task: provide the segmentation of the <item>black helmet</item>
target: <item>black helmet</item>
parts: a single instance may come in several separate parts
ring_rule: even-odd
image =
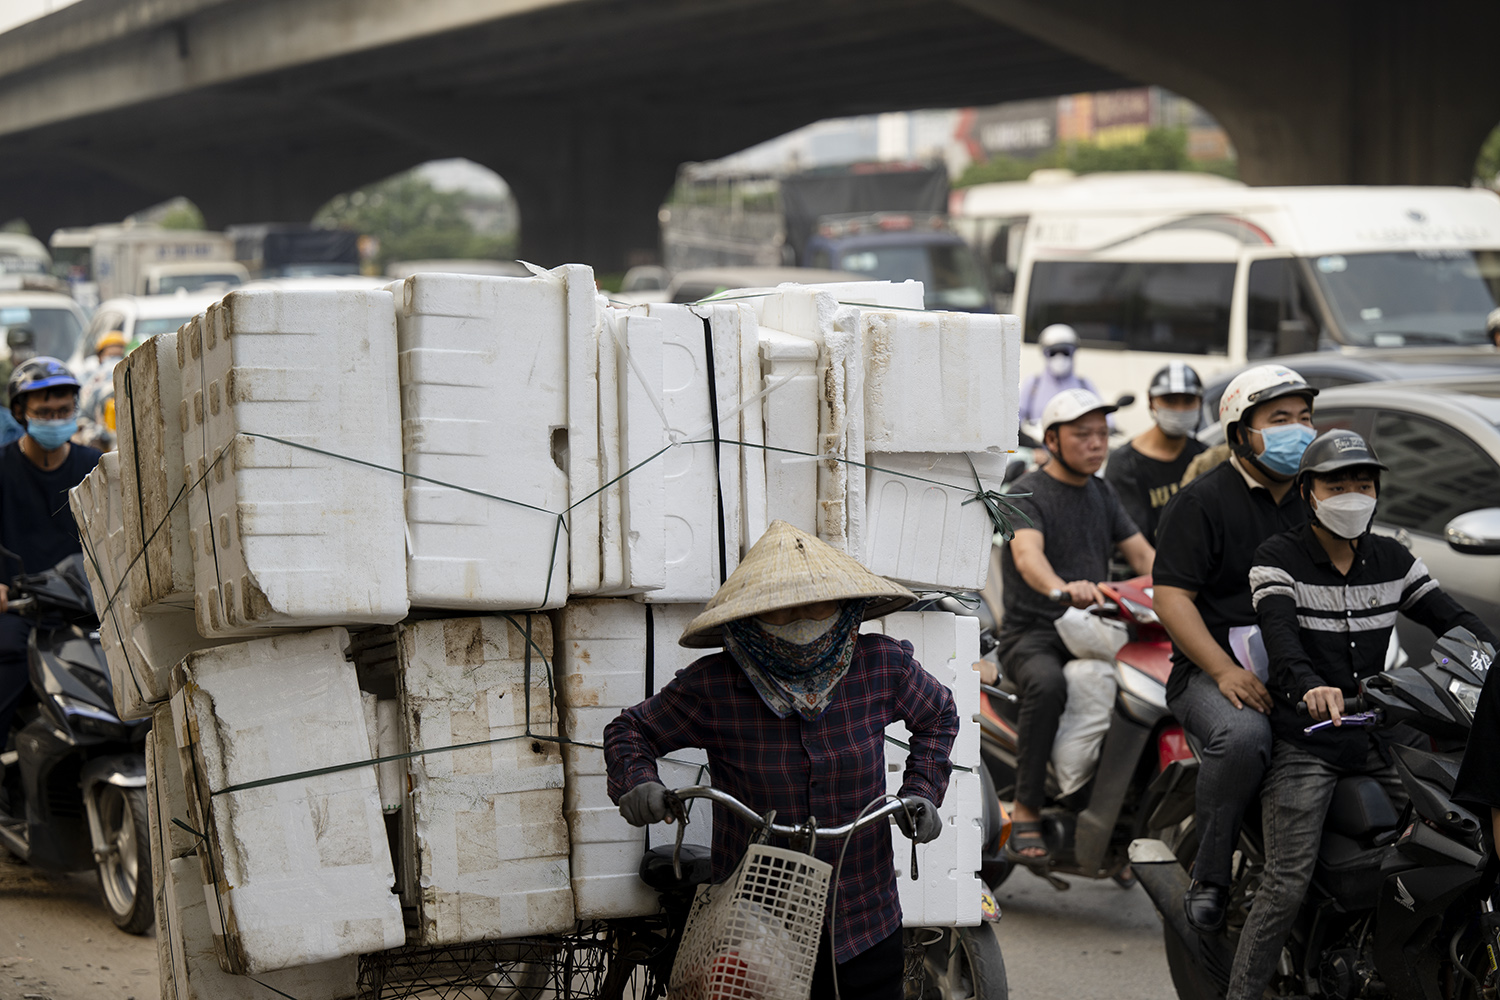
[[[1184,394],[1202,397],[1204,393],[1204,386],[1198,374],[1192,367],[1181,361],[1174,361],[1160,369],[1153,375],[1147,395],[1152,399],[1167,395]]]
[[[1324,475],[1347,468],[1362,467],[1378,470],[1387,470],[1387,466],[1381,462],[1362,436],[1352,430],[1338,429],[1326,432],[1312,441],[1305,450],[1298,469],[1297,478],[1299,482],[1312,475]]]
[[[22,394],[53,387],[70,387],[76,391],[80,388],[80,383],[70,370],[60,361],[51,357],[41,356],[24,361],[13,369],[8,384],[8,397],[12,407]]]

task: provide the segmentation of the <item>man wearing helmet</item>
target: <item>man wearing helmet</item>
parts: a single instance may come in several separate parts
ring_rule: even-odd
[[[1068,606],[1085,607],[1104,600],[1095,583],[1107,578],[1109,559],[1116,547],[1138,573],[1150,573],[1154,554],[1109,484],[1094,475],[1103,463],[1108,447],[1107,414],[1115,410],[1090,391],[1073,387],[1054,396],[1043,413],[1044,443],[1055,459],[1016,481],[1012,501],[1029,519],[1030,527],[1019,527],[1001,554],[1004,608],[997,648],[1004,670],[1021,688],[1013,833],[1006,852],[1023,863],[1040,864],[1048,857],[1039,811],[1045,800],[1046,768],[1068,693],[1062,667],[1073,658],[1054,626]]]
[[[1052,324],[1041,331],[1038,341],[1045,367],[1043,372],[1031,375],[1023,382],[1020,392],[1020,422],[1024,424],[1039,421],[1047,405],[1054,396],[1067,389],[1078,388],[1098,395],[1098,391],[1090,380],[1074,373],[1074,358],[1079,342],[1076,332],[1067,324]]]
[[[17,365],[8,383],[11,415],[25,428],[25,435],[0,449],[0,545],[19,556],[27,573],[51,568],[67,556],[82,551],[77,530],[70,512],[68,494],[93,468],[101,455],[96,449],[69,443],[77,428],[78,381],[59,360],[40,356]],[[31,627],[29,621],[11,613],[0,614],[0,747],[4,747],[15,703],[29,683],[26,648]],[[22,570],[12,558],[0,557],[0,613],[5,610],[9,582]]]
[[[1313,516],[1305,526],[1272,536],[1257,549],[1249,579],[1267,657],[1274,750],[1262,795],[1263,821],[1267,831],[1265,869],[1236,952],[1228,987],[1229,1000],[1259,1000],[1269,985],[1286,937],[1310,882],[1332,794],[1341,777],[1366,773],[1379,779],[1399,810],[1407,798],[1379,732],[1340,725],[1346,698],[1357,694],[1360,679],[1382,672],[1398,611],[1438,635],[1461,626],[1492,646],[1496,639],[1480,621],[1440,589],[1423,563],[1395,540],[1370,533],[1383,465],[1358,433],[1335,429],[1315,439],[1303,455],[1293,491]],[[1307,734],[1308,721],[1297,714],[1296,703],[1304,701],[1312,718],[1333,724]]]
[[[1261,680],[1234,658],[1231,640],[1242,640],[1257,623],[1248,581],[1254,553],[1265,538],[1305,523],[1307,509],[1291,488],[1302,454],[1312,437],[1312,401],[1317,392],[1298,373],[1271,363],[1250,368],[1233,379],[1220,400],[1220,417],[1231,451],[1231,459],[1184,486],[1160,517],[1154,577],[1154,609],[1174,642],[1167,695],[1172,712],[1203,748],[1196,784],[1196,820],[1199,838],[1193,884],[1183,901],[1189,923],[1210,934],[1223,925],[1233,853],[1244,811],[1256,794],[1271,754],[1271,698]]]
[[[1154,545],[1161,511],[1177,491],[1187,466],[1206,447],[1192,435],[1197,430],[1204,386],[1195,370],[1183,362],[1175,361],[1155,372],[1148,391],[1153,426],[1113,452],[1105,469],[1105,477],[1115,488],[1123,505],[1148,542]]]

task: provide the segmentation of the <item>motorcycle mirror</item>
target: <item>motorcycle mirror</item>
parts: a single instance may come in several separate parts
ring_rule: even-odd
[[[1118,397],[1115,402],[1115,406],[1121,408],[1125,408],[1133,405],[1136,400],[1135,395],[1127,393]]]
[[[1007,465],[1002,481],[1002,485],[1009,485],[1025,473],[1026,465],[1025,461],[1017,459],[1012,459]]]

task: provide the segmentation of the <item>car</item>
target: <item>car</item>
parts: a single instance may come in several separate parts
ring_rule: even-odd
[[[123,332],[130,351],[155,334],[174,331],[223,296],[223,291],[191,294],[184,292],[167,295],[141,296],[122,296],[107,300],[99,307],[85,333],[67,359],[68,366],[80,374],[91,367],[90,361],[96,349],[95,344],[103,334],[116,330]]]
[[[1426,563],[1431,574],[1445,590],[1500,635],[1500,374],[1348,385],[1327,389],[1318,396],[1313,420],[1319,433],[1336,428],[1352,429],[1364,436],[1389,470],[1383,473],[1373,531],[1394,537]],[[1433,637],[1402,616],[1397,629],[1403,650],[1415,659],[1427,654]]]
[[[65,360],[74,355],[83,335],[87,317],[77,302],[67,295],[56,292],[28,291],[0,291],[0,350],[5,358],[43,355]]]
[[[677,273],[668,287],[667,301],[675,303],[693,303],[731,289],[771,289],[783,283],[816,284],[849,282],[873,280],[868,276],[842,271],[812,268],[765,266],[735,266],[685,270]]]

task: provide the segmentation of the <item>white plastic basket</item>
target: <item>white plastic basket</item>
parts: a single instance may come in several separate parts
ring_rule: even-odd
[[[798,851],[752,843],[733,877],[721,885],[701,887],[687,922],[672,973],[668,1000],[807,1000],[811,987],[832,870],[830,865]]]

